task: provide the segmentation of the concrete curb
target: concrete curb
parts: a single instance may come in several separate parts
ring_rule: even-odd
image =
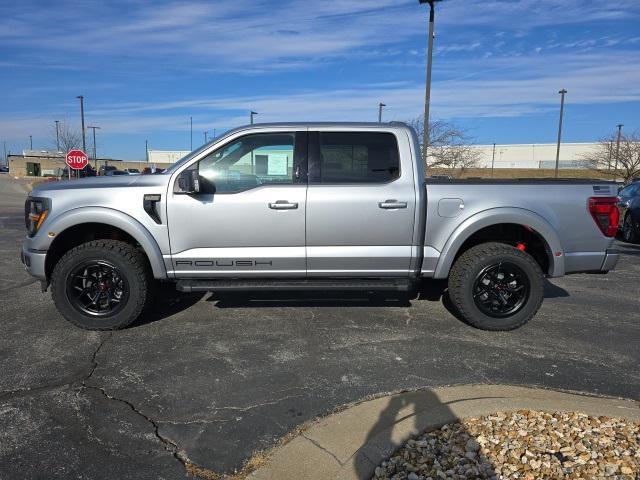
[[[356,404],[340,412],[319,420],[291,441],[273,451],[267,464],[250,474],[248,478],[261,480],[320,479],[358,480],[371,477],[376,466],[400,447],[410,438],[425,430],[438,428],[445,424],[463,418],[476,417],[499,411],[512,411],[522,409],[533,409],[547,411],[576,411],[595,416],[605,415],[619,417],[634,421],[640,421],[640,404],[636,401],[612,398],[595,397],[543,389],[497,385],[473,385],[420,390],[395,394]]]

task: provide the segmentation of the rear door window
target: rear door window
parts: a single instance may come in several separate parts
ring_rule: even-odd
[[[331,184],[366,184],[387,183],[400,177],[400,162],[396,137],[392,133],[382,132],[310,132],[310,147],[315,149],[312,162],[310,158],[310,183]]]

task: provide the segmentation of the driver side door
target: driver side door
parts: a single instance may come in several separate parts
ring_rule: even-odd
[[[197,170],[201,192],[190,194],[180,193],[175,177],[171,183],[167,211],[171,252],[171,262],[175,276],[181,278],[268,277],[306,277],[305,225],[307,180],[306,175],[307,136],[306,131],[277,130],[266,133],[246,133],[233,138],[189,167]]]

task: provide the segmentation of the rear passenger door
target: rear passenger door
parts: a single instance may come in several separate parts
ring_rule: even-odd
[[[399,142],[397,135],[405,134],[379,128],[345,132],[326,127],[309,132],[309,181],[307,194],[306,236],[307,276],[341,276],[362,277],[391,276],[408,277],[412,255],[412,244],[416,203],[411,155],[406,138]],[[406,150],[400,152],[399,145]]]

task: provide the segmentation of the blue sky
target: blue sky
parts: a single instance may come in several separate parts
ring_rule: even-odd
[[[154,149],[190,149],[189,116],[194,116],[194,148],[203,143],[205,130],[220,132],[247,122],[249,109],[259,112],[258,121],[347,120],[376,120],[378,102],[387,103],[384,116],[386,120],[408,120],[419,115],[423,107],[427,9],[415,0],[328,0],[312,2],[302,0],[130,1],[0,1],[0,137],[14,153],[28,147],[30,133],[34,137],[34,149],[51,147],[51,129],[57,119],[79,127],[78,94],[84,94],[87,124],[98,125],[98,156],[131,159],[144,159],[144,140]],[[431,117],[449,120],[463,126],[478,143],[535,143],[556,141],[560,87],[567,89],[564,141],[593,141],[610,133],[617,123],[625,123],[625,130],[640,129],[640,0],[620,0],[611,3],[583,0],[443,0],[437,8]]]

